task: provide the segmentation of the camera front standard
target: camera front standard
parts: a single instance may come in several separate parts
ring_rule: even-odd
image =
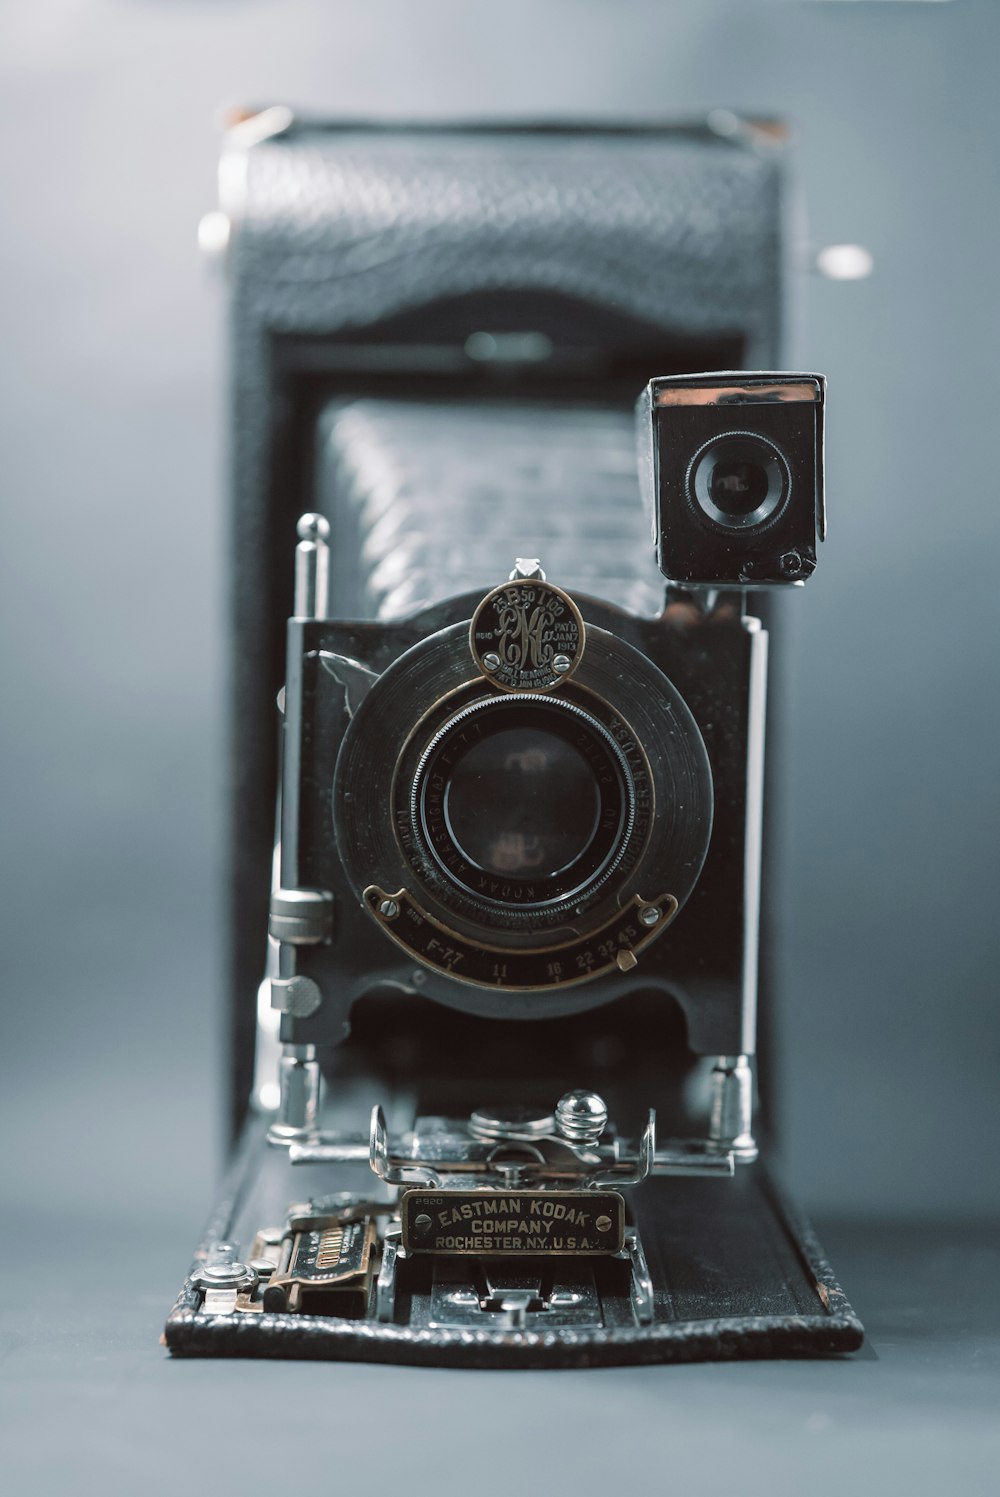
[[[487,588],[460,589],[398,617],[336,618],[327,606],[331,554],[351,536],[338,513],[300,518],[281,716],[281,780],[255,1085],[270,1144],[251,1188],[241,1182],[225,1237],[208,1240],[167,1330],[171,1346],[199,1350],[229,1315],[243,1350],[487,1365],[563,1365],[715,1354],[713,1336],[738,1335],[746,1354],[856,1346],[861,1330],[813,1245],[803,1242],[755,1164],[754,1089],[768,634],[749,605],[751,584],[801,582],[813,571],[820,503],[823,382],[817,375],[728,374],[652,380],[639,406],[639,461],[655,522],[657,560],[670,579],[654,614],[613,603],[566,580],[579,551],[571,533],[542,560],[515,550],[532,526],[531,505],[511,504],[511,555]],[[658,1091],[675,1132],[665,1137],[646,1089],[645,1049],[663,1059],[665,1033],[689,1111]],[[710,1265],[702,1300],[728,1329],[710,1332],[678,1319],[675,1285],[697,1264]],[[765,1314],[740,1314],[746,1245],[751,1244]],[[631,1051],[595,1026],[611,1003],[629,1012]],[[365,424],[350,405],[338,418],[349,437]],[[382,429],[398,430],[393,401],[378,405]],[[486,408],[476,414],[477,432],[507,421]],[[404,432],[426,426],[411,403]]]

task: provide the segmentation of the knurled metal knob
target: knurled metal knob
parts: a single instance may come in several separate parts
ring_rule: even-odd
[[[566,1093],[557,1104],[555,1113],[556,1129],[562,1137],[575,1142],[593,1143],[599,1139],[607,1124],[608,1118],[607,1104],[597,1093],[583,1089],[578,1089]]]

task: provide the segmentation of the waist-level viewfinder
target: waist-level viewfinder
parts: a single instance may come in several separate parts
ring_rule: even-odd
[[[825,380],[817,374],[729,373],[662,377],[651,381],[638,405],[641,479],[652,520],[658,565],[669,581],[697,586],[801,584],[815,569],[817,541],[825,537],[823,493],[823,419]]]

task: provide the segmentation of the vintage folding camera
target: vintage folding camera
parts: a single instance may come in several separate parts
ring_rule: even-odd
[[[799,586],[814,568],[823,519],[823,378],[814,374],[728,372],[652,379],[637,406],[637,457],[651,535],[640,540],[636,514],[608,502],[605,538],[590,534],[593,587],[564,586],[581,568],[575,541],[536,516],[530,540],[549,532],[543,556],[525,558],[505,516],[480,515],[495,581],[386,622],[340,619],[329,609],[330,523],[317,513],[300,518],[281,720],[281,785],[269,926],[269,961],[258,1063],[277,1077],[264,1175],[204,1247],[167,1330],[175,1350],[219,1350],[507,1365],[850,1349],[861,1331],[809,1234],[760,1175],[753,1121],[767,638],[753,605],[759,589]],[[658,1110],[681,1117],[677,1096],[636,1095],[649,1076],[593,1049],[593,1014],[631,1002],[638,1045],[663,1043],[651,1014],[673,1006],[684,1018],[667,1043],[702,1060],[686,1073],[688,1127],[671,1137],[658,1126]],[[622,534],[656,558],[664,582],[658,611],[634,611],[599,596]],[[401,994],[431,1035],[431,1075],[406,1022],[383,1039],[381,1065],[357,1066],[346,1039],[359,1004],[371,1025],[399,1024]],[[403,444],[429,411],[381,410]],[[569,432],[586,450],[586,416],[572,413]],[[530,1060],[536,1032],[546,1059],[541,1074]]]
[[[772,120],[417,124],[309,119],[278,106],[238,112],[225,138],[211,242],[226,244],[231,350],[231,844],[229,872],[233,1166],[164,1333],[174,1354],[333,1357],[476,1366],[549,1366],[839,1352],[858,1346],[862,1332],[807,1226],[773,1184],[770,955],[764,753],[768,635],[813,569],[822,532],[822,378],[789,373],[690,373],[780,366],[787,193],[783,126]]]

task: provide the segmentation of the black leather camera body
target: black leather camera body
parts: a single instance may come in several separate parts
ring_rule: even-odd
[[[166,1328],[175,1352],[358,1357],[474,1365],[554,1365],[851,1350],[862,1332],[810,1233],[762,1172],[754,1126],[769,597],[809,576],[822,534],[823,378],[739,367],[772,363],[780,297],[780,161],[771,124],[720,137],[709,128],[371,130],[300,123],[269,110],[235,126],[227,153],[236,346],[237,701],[235,1077],[252,1102],[234,1175]],[[288,613],[283,665],[261,628]],[[277,735],[264,716],[268,680],[279,699]],[[278,791],[273,847],[260,820]]]

